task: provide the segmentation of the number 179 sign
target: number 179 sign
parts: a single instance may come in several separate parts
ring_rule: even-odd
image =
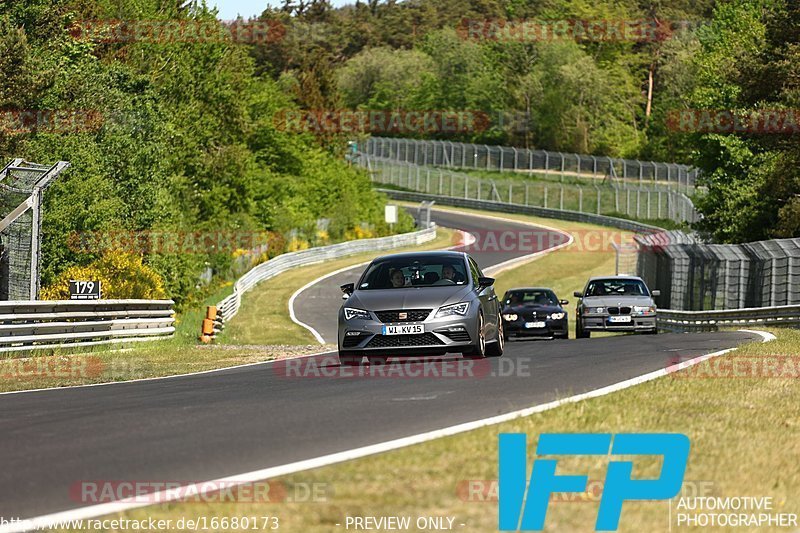
[[[100,281],[90,281],[70,280],[69,284],[70,294],[70,300],[93,300],[100,299],[101,295],[101,286]]]

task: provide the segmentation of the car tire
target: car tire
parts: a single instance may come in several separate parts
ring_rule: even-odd
[[[476,334],[477,342],[473,345],[471,349],[462,352],[463,357],[469,359],[482,359],[486,357],[486,344],[484,328],[484,321],[483,314],[480,312],[478,320],[478,326]]]
[[[505,336],[504,329],[502,324],[501,317],[498,316],[498,326],[496,338],[495,342],[494,342],[486,346],[486,355],[489,357],[499,357],[503,355],[505,343]]]
[[[580,339],[583,338],[590,338],[591,333],[581,327],[580,322],[576,322],[576,338]]]
[[[565,334],[560,334],[555,336],[554,338],[558,340],[567,340],[569,336],[568,333],[563,333]]]
[[[658,332],[657,328],[653,328],[652,330],[645,331],[644,334],[651,335],[656,335]]]
[[[339,353],[339,358],[340,366],[356,366],[360,365],[362,360],[362,356],[346,354]]]

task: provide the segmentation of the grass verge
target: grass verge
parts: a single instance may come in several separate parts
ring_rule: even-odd
[[[720,373],[721,363],[735,358],[766,359],[775,354],[800,358],[800,332],[795,330],[773,330],[779,340],[765,344],[748,344],[727,355],[697,365],[693,371],[684,371],[603,397],[563,406],[540,414],[395,451],[272,480],[271,487],[323,487],[312,501],[275,501],[268,503],[181,503],[147,507],[118,515],[127,519],[177,519],[187,517],[277,516],[282,530],[293,532],[325,532],[343,530],[346,516],[422,516],[454,516],[455,529],[466,531],[497,531],[497,505],[494,481],[497,477],[498,433],[528,433],[529,458],[534,454],[536,435],[549,432],[681,432],[690,437],[693,446],[684,480],[685,495],[726,497],[745,496],[772,497],[772,513],[800,513],[798,497],[800,442],[798,366],[781,374],[745,377]],[[677,501],[625,502],[619,531],[717,531],[723,528],[684,527],[677,524]],[[547,518],[547,531],[593,531],[598,505],[597,493],[587,493],[572,501],[551,501]],[[588,474],[590,482],[603,482],[608,457],[577,458],[560,458],[559,473]],[[661,461],[636,457],[634,477],[657,477]],[[757,531],[770,531],[778,528],[762,527]]]

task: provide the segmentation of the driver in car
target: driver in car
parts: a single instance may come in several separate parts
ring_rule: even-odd
[[[405,286],[405,277],[402,271],[398,269],[396,269],[391,272],[390,277],[393,288],[399,288]]]
[[[442,279],[450,280],[455,283],[456,281],[456,271],[452,265],[445,265],[442,269]]]

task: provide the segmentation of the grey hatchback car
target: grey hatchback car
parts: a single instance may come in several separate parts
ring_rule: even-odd
[[[502,355],[505,341],[500,313],[501,307],[493,287],[494,279],[484,276],[474,259],[464,252],[437,251],[396,254],[380,257],[371,262],[356,284],[341,285],[346,299],[338,313],[338,346],[340,363],[344,365],[359,365],[365,355],[370,362],[383,362],[389,356],[439,355],[456,352],[470,358],[479,358]]]
[[[583,291],[575,291],[574,296],[580,298],[576,311],[576,338],[588,338],[592,331],[621,331],[640,332],[653,334],[657,333],[657,309],[653,297],[661,295],[658,290],[650,291],[642,279],[634,276],[610,276],[590,278]]]

